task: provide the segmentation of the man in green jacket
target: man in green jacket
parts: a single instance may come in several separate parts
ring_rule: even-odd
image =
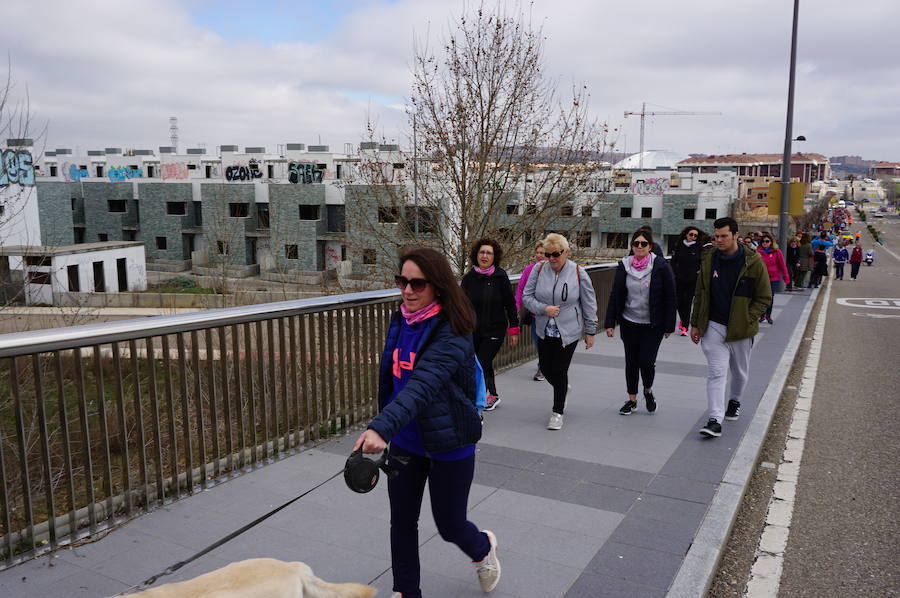
[[[772,300],[771,288],[767,269],[757,252],[745,248],[739,241],[737,221],[727,216],[714,221],[713,248],[702,255],[695,293],[690,336],[695,344],[700,343],[708,362],[707,392],[710,418],[699,434],[709,437],[720,437],[722,420],[738,420],[740,413],[740,399],[748,380],[751,350],[754,338],[758,331],[758,320]],[[730,387],[726,389],[726,380],[730,372]],[[725,407],[726,390],[730,397]]]

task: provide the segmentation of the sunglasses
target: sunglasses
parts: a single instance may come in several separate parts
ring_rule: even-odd
[[[689,232],[687,235],[687,237],[697,237],[698,235],[697,233],[693,232]]]
[[[636,240],[632,242],[632,247],[647,247],[651,244],[647,241],[642,241]]]
[[[766,238],[762,239],[762,243],[770,243],[772,242],[771,239],[764,239]]]
[[[394,277],[396,286],[401,290],[404,290],[408,284],[414,292],[422,292],[430,282],[423,278],[416,278],[408,279],[402,276],[398,275]]]
[[[558,258],[563,255],[564,251],[557,251],[555,252],[545,252],[545,257],[550,258]]]

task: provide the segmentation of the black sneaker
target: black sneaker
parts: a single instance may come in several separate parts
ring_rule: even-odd
[[[725,414],[724,419],[732,421],[739,419],[740,413],[740,409],[741,405],[739,401],[733,400],[729,400],[727,408]]]
[[[648,392],[644,391],[644,399],[645,397],[647,411],[650,413],[654,413],[657,408],[657,404],[652,392]]]
[[[619,415],[630,415],[637,407],[637,401],[632,402],[631,400],[626,400],[626,401],[619,411]]]
[[[714,419],[709,419],[707,423],[699,432],[702,435],[709,437],[721,437],[721,425]]]

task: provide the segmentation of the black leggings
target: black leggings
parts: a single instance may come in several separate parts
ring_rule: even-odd
[[[394,581],[393,590],[402,593],[404,597],[421,598],[418,523],[426,481],[428,482],[432,513],[439,533],[445,541],[454,543],[473,561],[481,561],[490,550],[489,539],[467,517],[468,497],[474,474],[475,455],[460,460],[444,461],[423,457],[406,451],[395,445],[390,446],[390,457],[401,456],[409,459],[408,464],[399,468],[398,476],[387,478],[391,517],[390,534],[392,568]]]
[[[856,279],[859,273],[861,262],[851,262],[851,278]]]
[[[676,282],[677,307],[679,318],[686,328],[690,326],[690,319],[692,306],[695,290],[696,281],[679,281]]]
[[[488,394],[496,396],[498,395],[495,383],[495,374],[493,365],[493,361],[502,346],[504,340],[502,336],[499,338],[487,336],[480,336],[475,338],[474,345],[476,354],[484,372],[485,382],[487,388]]]
[[[563,348],[561,338],[549,337],[540,340],[538,349],[539,357],[539,367],[547,382],[553,386],[553,413],[564,414],[568,383],[568,370],[577,345],[577,341],[571,343]]]
[[[627,393],[631,395],[637,395],[639,375],[643,382],[644,388],[652,388],[655,376],[655,364],[659,347],[664,336],[664,330],[659,327],[654,327],[649,324],[635,324],[623,319],[620,326],[620,333],[625,349],[625,369]]]

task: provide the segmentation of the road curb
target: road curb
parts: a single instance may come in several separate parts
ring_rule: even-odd
[[[777,405],[820,290],[814,289],[805,305],[783,354],[762,397],[751,422],[744,434],[726,470],[723,478],[676,576],[666,595],[670,598],[701,598],[706,595],[731,532],[743,496],[748,486],[764,440],[774,416]]]

